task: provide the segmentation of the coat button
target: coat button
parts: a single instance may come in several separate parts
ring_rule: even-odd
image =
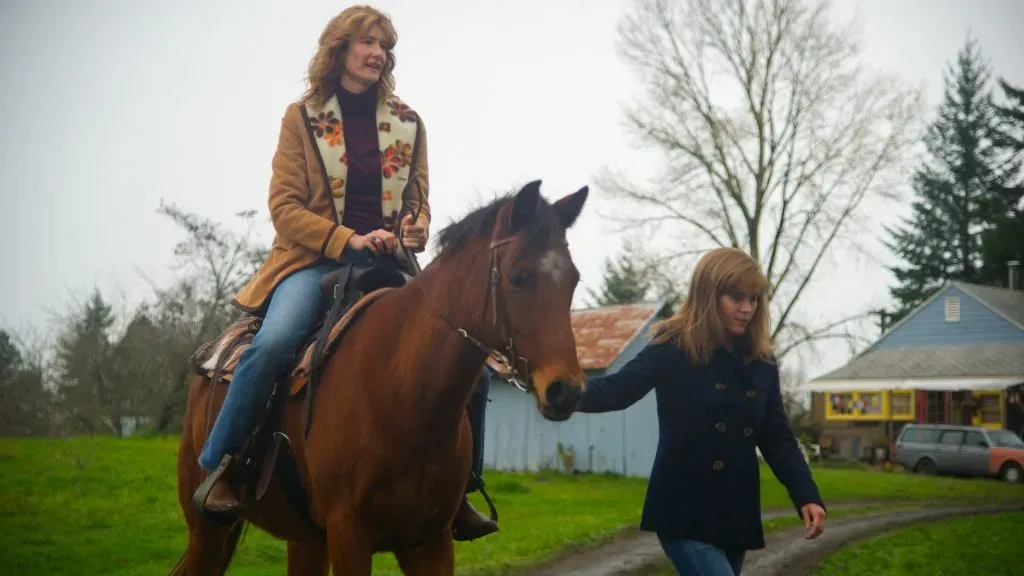
[[[753,432],[752,428],[748,427],[744,428],[743,432],[745,437],[750,437],[753,433]]]
[[[748,389],[746,392],[747,397],[752,398],[756,395],[756,389],[751,388],[753,389]]]
[[[715,461],[713,464],[713,469],[716,471],[720,471],[724,469],[724,462],[720,461]]]
[[[717,382],[715,385],[715,389],[718,391],[724,391],[726,388],[725,384],[721,383],[722,382]]]
[[[720,432],[725,432],[726,428],[726,427],[725,423],[719,422],[715,424],[715,426],[716,430]]]

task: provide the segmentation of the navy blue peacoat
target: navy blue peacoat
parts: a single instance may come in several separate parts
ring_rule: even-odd
[[[578,411],[592,413],[624,410],[655,389],[659,424],[659,441],[643,509],[641,528],[670,538],[699,540],[732,552],[765,547],[760,504],[760,470],[755,450],[756,445],[778,480],[785,486],[797,511],[809,502],[825,506],[792,432],[782,404],[777,364],[760,360],[749,363],[722,347],[707,365],[699,366],[690,361],[686,352],[670,342],[648,345],[618,372],[589,380]]]

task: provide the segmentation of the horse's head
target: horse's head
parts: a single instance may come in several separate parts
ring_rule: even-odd
[[[576,220],[588,196],[587,186],[551,204],[541,197],[539,180],[528,184],[515,194],[478,210],[439,234],[442,252],[461,244],[474,254],[474,262],[487,261],[485,282],[472,282],[468,290],[458,296],[469,314],[476,318],[473,336],[508,359],[514,375],[526,380],[542,415],[551,420],[565,420],[571,416],[584,389],[584,376],[579,364],[571,322],[571,303],[580,276],[568,248],[565,232]],[[469,237],[481,241],[479,251],[468,247]],[[466,271],[467,280],[477,275]]]

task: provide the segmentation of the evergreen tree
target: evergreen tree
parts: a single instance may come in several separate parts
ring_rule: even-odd
[[[1004,78],[1000,78],[999,83],[1005,102],[996,106],[999,115],[1005,124],[1003,134],[1005,146],[1015,153],[1018,163],[1024,153],[1024,86],[1018,87],[1010,83]]]
[[[589,306],[602,306],[634,303],[655,300],[664,300],[665,304],[659,312],[660,317],[670,316],[681,300],[681,295],[668,275],[660,274],[656,262],[633,242],[627,240],[621,252],[614,258],[607,258],[604,265],[602,285],[599,290],[587,289],[590,296]]]
[[[627,251],[623,251],[616,258],[606,258],[603,274],[602,284],[599,290],[588,289],[592,306],[601,306],[641,302],[646,300],[651,289],[651,281],[646,270],[633,259]]]
[[[1024,88],[1014,86],[1001,78],[999,83],[1003,96],[1004,103],[996,106],[998,115],[1001,121],[1000,144],[1006,155],[1005,169],[1009,175],[1008,183],[993,199],[993,220],[991,228],[985,232],[982,239],[983,277],[985,283],[1004,286],[1008,282],[1007,263],[1015,260],[1020,263],[1024,263],[1024,180],[1020,167],[1024,162]]]
[[[946,73],[944,99],[935,122],[928,128],[924,141],[928,155],[912,179],[915,192],[911,217],[895,229],[888,230],[892,237],[888,245],[906,264],[892,268],[898,284],[890,290],[897,303],[893,321],[897,320],[919,304],[947,280],[982,281],[982,237],[997,212],[993,198],[1002,188],[1006,173],[1005,154],[1000,145],[999,121],[989,88],[990,72],[974,40],[969,38],[958,56],[955,68],[951,67]]]
[[[48,434],[50,426],[50,418],[51,398],[43,383],[42,366],[26,359],[6,331],[0,329],[0,436],[35,436]]]
[[[58,338],[55,352],[57,391],[67,429],[73,432],[100,433],[113,432],[119,435],[120,427],[119,392],[112,364],[112,346],[109,334],[115,320],[111,306],[107,304],[98,292],[94,292],[90,299],[69,318]]]

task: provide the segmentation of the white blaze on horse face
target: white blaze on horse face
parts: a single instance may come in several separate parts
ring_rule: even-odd
[[[563,278],[567,276],[571,265],[570,260],[563,255],[553,250],[548,250],[541,258],[539,262],[539,268],[543,273],[547,274],[554,280],[555,284],[560,284]]]

